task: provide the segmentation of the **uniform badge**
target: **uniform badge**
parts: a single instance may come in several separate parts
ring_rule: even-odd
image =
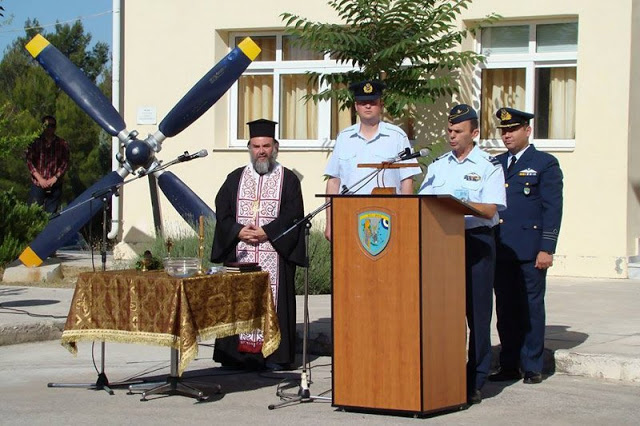
[[[366,252],[372,256],[376,256],[383,252],[387,245],[390,239],[391,225],[391,220],[390,215],[379,211],[367,211],[358,215],[358,227],[359,241]]]
[[[533,169],[529,168],[523,170],[518,173],[519,176],[537,176],[537,171]]]
[[[468,181],[471,181],[476,182],[481,180],[481,176],[474,172],[475,173],[470,173],[464,176],[464,179]]]
[[[524,195],[529,195],[530,193],[530,189],[529,187],[525,187],[523,190]]]
[[[510,120],[512,119],[512,115],[505,109],[503,108],[500,113],[500,119],[503,121]]]
[[[363,92],[367,94],[369,94],[373,92],[373,87],[370,83],[366,83],[363,88]]]

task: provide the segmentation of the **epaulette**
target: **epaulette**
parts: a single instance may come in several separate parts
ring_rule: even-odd
[[[487,160],[491,162],[494,166],[499,166],[501,165],[499,160],[495,157],[494,156],[491,156],[487,157]]]
[[[445,153],[441,155],[434,160],[433,160],[434,162],[446,157],[450,154],[450,152],[446,152],[448,153]]]

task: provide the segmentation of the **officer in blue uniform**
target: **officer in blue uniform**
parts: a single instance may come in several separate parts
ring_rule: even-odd
[[[501,108],[495,113],[500,121],[501,137],[508,151],[497,157],[504,170],[508,208],[501,214],[496,234],[497,248],[497,262],[494,286],[496,299],[497,326],[501,343],[500,369],[489,377],[490,381],[520,380],[524,371],[524,383],[533,384],[542,382],[542,375],[545,323],[545,312],[544,299],[547,269],[552,266],[561,223],[563,199],[563,176],[557,160],[554,156],[537,150],[529,141],[531,130],[529,122],[535,115],[510,108]]]
[[[490,369],[491,359],[490,329],[493,299],[493,286],[495,263],[495,247],[494,228],[498,222],[498,211],[506,208],[506,200],[504,184],[504,175],[498,161],[482,150],[473,141],[479,134],[477,113],[469,105],[461,104],[451,109],[448,119],[448,137],[452,151],[440,157],[428,167],[427,173],[419,191],[420,194],[448,194],[465,201],[478,211],[478,216],[465,216],[466,308],[466,315],[470,333],[469,349],[467,367],[467,380],[468,402],[472,404],[481,402],[482,398],[481,390],[486,381]]]

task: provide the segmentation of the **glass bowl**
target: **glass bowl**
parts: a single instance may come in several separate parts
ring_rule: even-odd
[[[200,262],[199,258],[193,257],[180,257],[176,258],[164,258],[164,266],[165,272],[171,276],[181,278],[189,277],[197,273],[200,266]]]

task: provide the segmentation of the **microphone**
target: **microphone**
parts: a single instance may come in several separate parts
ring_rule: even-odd
[[[189,161],[196,158],[207,157],[208,153],[206,149],[203,149],[193,154],[189,154],[186,150],[183,155],[181,155],[176,159],[180,162],[182,162]]]
[[[410,148],[405,148],[404,152],[399,153],[398,156],[393,159],[392,162],[398,162],[416,158],[428,156],[431,151],[429,148],[424,148],[419,151],[412,153],[411,152]]]

